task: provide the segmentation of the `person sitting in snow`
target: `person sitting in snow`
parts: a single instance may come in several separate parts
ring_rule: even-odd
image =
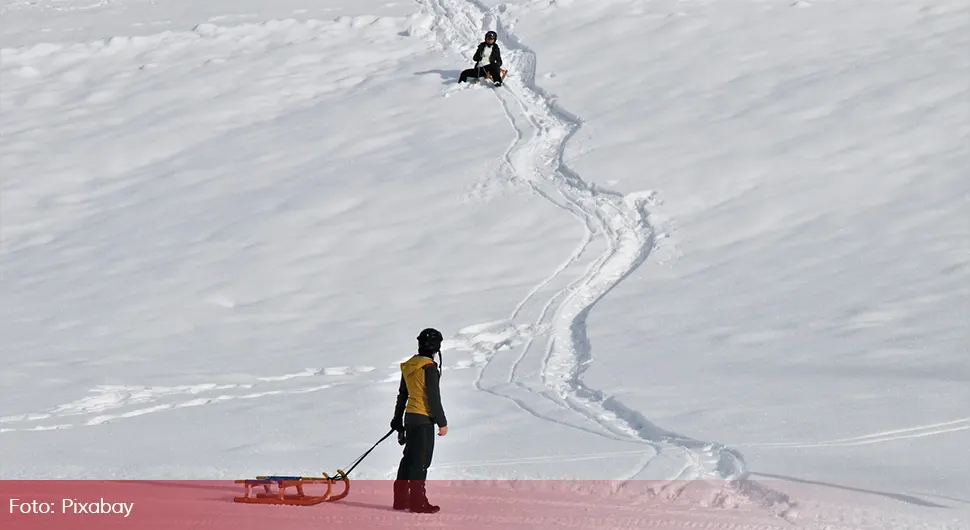
[[[473,57],[476,62],[476,68],[472,68],[462,71],[459,79],[459,83],[464,82],[470,77],[479,78],[484,76],[486,72],[490,75],[496,86],[502,86],[502,75],[501,70],[502,62],[501,53],[497,41],[497,33],[494,31],[487,31],[484,42],[480,43]]]

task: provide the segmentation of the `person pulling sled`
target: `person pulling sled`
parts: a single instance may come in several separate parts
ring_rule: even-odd
[[[488,31],[485,35],[485,41],[479,44],[473,58],[476,62],[476,67],[462,71],[459,79],[459,83],[464,82],[470,77],[477,79],[489,75],[496,86],[502,86],[504,78],[503,75],[504,71],[501,67],[503,63],[500,49],[497,43],[497,33],[494,31]]]
[[[426,328],[418,336],[418,353],[401,364],[402,375],[393,418],[390,424],[392,429],[398,431],[399,443],[405,446],[394,485],[393,509],[398,510],[407,510],[413,513],[437,513],[441,507],[430,504],[427,498],[425,482],[432,459],[435,441],[434,425],[439,427],[438,436],[444,436],[448,433],[447,422],[441,402],[439,382],[440,374],[439,366],[433,360],[436,353],[440,355],[440,348],[443,338],[440,332],[432,328]]]

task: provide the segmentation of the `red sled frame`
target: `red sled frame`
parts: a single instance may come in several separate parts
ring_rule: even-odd
[[[245,488],[244,495],[233,498],[235,503],[268,504],[302,506],[308,506],[328,502],[338,501],[349,495],[350,485],[349,477],[342,470],[338,470],[337,476],[331,477],[325,473],[318,477],[282,476],[258,476],[254,479],[235,480],[235,484],[243,484]],[[309,485],[326,485],[325,493],[318,495],[309,495],[305,489]],[[344,488],[340,493],[334,494],[333,484],[337,482],[344,482]],[[261,487],[262,491],[256,491]]]
[[[327,502],[339,501],[347,496],[350,490],[349,473],[372,451],[396,431],[392,428],[368,450],[358,457],[346,472],[341,469],[337,469],[337,474],[332,478],[325,472],[319,477],[283,476],[258,476],[254,479],[235,480],[235,484],[244,484],[245,492],[243,496],[234,497],[234,502],[256,504],[303,506],[309,506]],[[310,485],[319,485],[324,484],[327,490],[321,495],[308,495],[304,487]],[[340,493],[334,494],[333,485],[337,482],[344,482],[344,488]],[[295,493],[287,493],[290,488],[295,489]],[[276,485],[276,492],[271,486]],[[261,487],[262,491],[254,491]]]

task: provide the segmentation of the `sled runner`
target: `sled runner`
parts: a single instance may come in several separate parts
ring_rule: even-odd
[[[306,506],[341,500],[349,494],[350,485],[349,478],[342,470],[338,470],[338,475],[331,478],[325,473],[320,477],[282,476],[258,476],[254,479],[235,480],[235,483],[245,485],[245,495],[234,498],[234,502],[262,504],[277,504]],[[311,485],[325,485],[327,489],[321,494],[308,494],[306,486]],[[334,494],[333,486],[335,482],[344,482],[344,487],[340,493]],[[260,487],[263,491],[253,491]]]
[[[245,488],[243,496],[234,497],[234,502],[242,503],[305,506],[316,505],[325,502],[332,502],[341,500],[349,494],[350,486],[349,474],[374,448],[396,431],[392,429],[368,450],[355,460],[346,473],[338,468],[336,475],[331,477],[326,473],[322,473],[319,477],[285,476],[280,475],[258,476],[254,479],[244,479],[236,480],[235,484],[242,484]],[[325,486],[325,491],[315,494],[309,494],[307,485],[319,489]],[[334,494],[334,485],[338,481],[344,483],[343,490],[338,493]]]

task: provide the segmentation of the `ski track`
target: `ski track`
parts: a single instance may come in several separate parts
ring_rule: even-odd
[[[641,192],[624,195],[596,187],[565,166],[563,158],[566,143],[582,123],[578,118],[555,106],[554,99],[535,85],[535,53],[516,38],[501,16],[505,6],[489,9],[473,0],[418,0],[433,22],[425,27],[440,48],[465,57],[487,29],[497,30],[505,52],[506,82],[494,91],[516,136],[502,157],[515,177],[525,180],[536,194],[577,218],[586,230],[576,250],[553,273],[528,292],[505,322],[467,327],[458,333],[483,362],[475,388],[508,399],[534,417],[612,439],[646,446],[643,453],[655,453],[632,470],[624,480],[664,477],[671,498],[679,497],[691,479],[723,480],[725,487],[780,515],[792,505],[786,495],[750,481],[742,455],[720,444],[699,441],[661,429],[614,397],[586,386],[581,377],[593,358],[586,330],[586,318],[596,302],[645,261],[657,242],[644,207],[651,204],[653,192]],[[604,248],[596,258],[589,256],[595,238]],[[478,341],[482,334],[501,334],[501,341]],[[516,348],[521,350],[514,360],[499,351]],[[542,350],[534,346],[541,335],[548,335]],[[536,307],[539,298],[546,297],[546,302]]]
[[[970,417],[962,419],[907,428],[891,430],[854,437],[823,441],[811,442],[770,442],[737,444],[738,446],[751,447],[782,448],[809,448],[848,447],[865,445],[917,438],[970,430]]]
[[[576,427],[615,439],[631,441],[639,433],[631,422],[616,421],[617,411],[578,397],[584,387],[578,377],[589,354],[585,331],[585,317],[590,307],[616,283],[645,259],[653,242],[652,233],[644,220],[639,197],[599,192],[563,167],[562,158],[565,143],[579,124],[577,119],[552,110],[550,100],[533,86],[534,54],[519,42],[506,46],[510,74],[504,86],[511,97],[496,92],[505,113],[516,134],[516,140],[503,156],[515,174],[529,182],[535,193],[575,216],[587,229],[578,248],[556,271],[528,293],[511,314],[510,321],[520,318],[526,307],[560,276],[575,274],[575,279],[551,295],[535,316],[535,323],[525,328],[534,331],[550,330],[550,335],[538,370],[527,370],[523,365],[534,358],[532,346],[536,335],[520,336],[525,342],[520,354],[507,370],[507,378],[496,378],[490,375],[500,363],[493,350],[477,382],[480,389],[509,398],[536,416]],[[443,48],[461,52],[463,48],[477,43],[479,35],[494,24],[506,40],[511,38],[494,11],[488,11],[476,3],[447,0],[427,0],[424,5],[434,20],[430,28]],[[575,272],[594,236],[603,233],[606,251],[580,272]],[[541,413],[543,398],[568,413],[578,413],[586,427]],[[477,331],[466,328],[463,333]]]

